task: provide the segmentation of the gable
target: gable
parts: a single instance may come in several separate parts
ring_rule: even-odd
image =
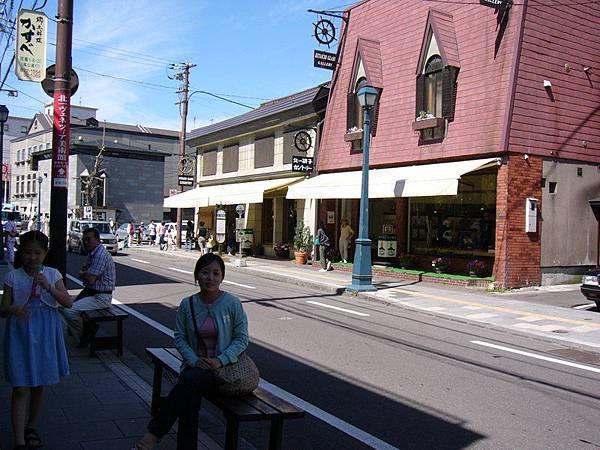
[[[349,88],[349,92],[353,91],[357,80],[363,77],[367,79],[369,85],[383,90],[383,72],[380,45],[379,41],[371,40],[359,37],[357,43],[353,68],[353,76]]]
[[[454,23],[452,15],[431,9],[429,11],[421,46],[416,72],[417,74],[421,73],[426,62],[434,50],[441,56],[444,66],[451,66],[460,68],[460,64],[457,41],[455,32]]]

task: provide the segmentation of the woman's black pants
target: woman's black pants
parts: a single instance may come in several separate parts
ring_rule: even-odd
[[[150,422],[148,426],[148,431],[159,438],[167,434],[174,424],[178,417],[188,414],[197,414],[200,407],[202,396],[212,392],[216,389],[216,384],[213,372],[211,370],[199,368],[186,368],[181,373],[177,384],[176,384],[160,406],[156,415]]]

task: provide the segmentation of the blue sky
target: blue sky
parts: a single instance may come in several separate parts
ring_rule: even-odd
[[[191,70],[190,89],[237,96],[230,99],[255,106],[267,99],[277,98],[330,80],[331,71],[313,68],[313,50],[319,47],[312,34],[316,15],[306,9],[337,9],[352,4],[350,0],[136,0],[75,0],[73,37],[73,65],[80,78],[80,87],[72,99],[73,104],[97,107],[100,120],[176,129],[180,127],[179,110],[174,104],[178,99],[176,91],[181,82],[167,78],[174,73],[166,69],[169,63],[190,62],[198,65]],[[188,118],[188,130],[243,113],[249,110],[197,93],[191,97]],[[42,91],[40,84],[16,80],[13,69],[5,84],[35,98],[20,94],[18,98],[2,97],[13,115],[30,117],[51,99]],[[88,71],[162,86],[143,86],[92,73]],[[43,11],[50,17],[56,16],[56,0],[49,0]],[[14,49],[12,44],[2,64],[3,75]],[[49,43],[55,43],[55,24],[50,22]],[[55,60],[55,45],[48,47],[49,64]],[[31,8],[35,0],[25,0],[22,7]],[[7,37],[3,37],[0,47],[3,51]]]

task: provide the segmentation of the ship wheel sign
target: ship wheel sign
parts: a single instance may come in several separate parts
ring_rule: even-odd
[[[330,47],[336,38],[336,31],[333,22],[327,19],[320,18],[314,25],[314,35],[318,42],[323,45]]]
[[[312,141],[311,137],[309,133],[305,131],[301,131],[295,134],[294,140],[294,144],[297,150],[301,152],[306,152],[310,149],[312,145]]]
[[[188,175],[193,174],[194,170],[195,158],[192,156],[185,156],[180,159],[179,164],[179,174],[182,175]]]

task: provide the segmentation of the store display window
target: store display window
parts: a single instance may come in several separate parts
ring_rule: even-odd
[[[496,173],[463,176],[459,181],[458,193],[454,196],[422,197],[411,198],[409,205],[410,216],[409,227],[409,235],[411,254],[444,254],[493,256],[495,251],[496,182]]]

